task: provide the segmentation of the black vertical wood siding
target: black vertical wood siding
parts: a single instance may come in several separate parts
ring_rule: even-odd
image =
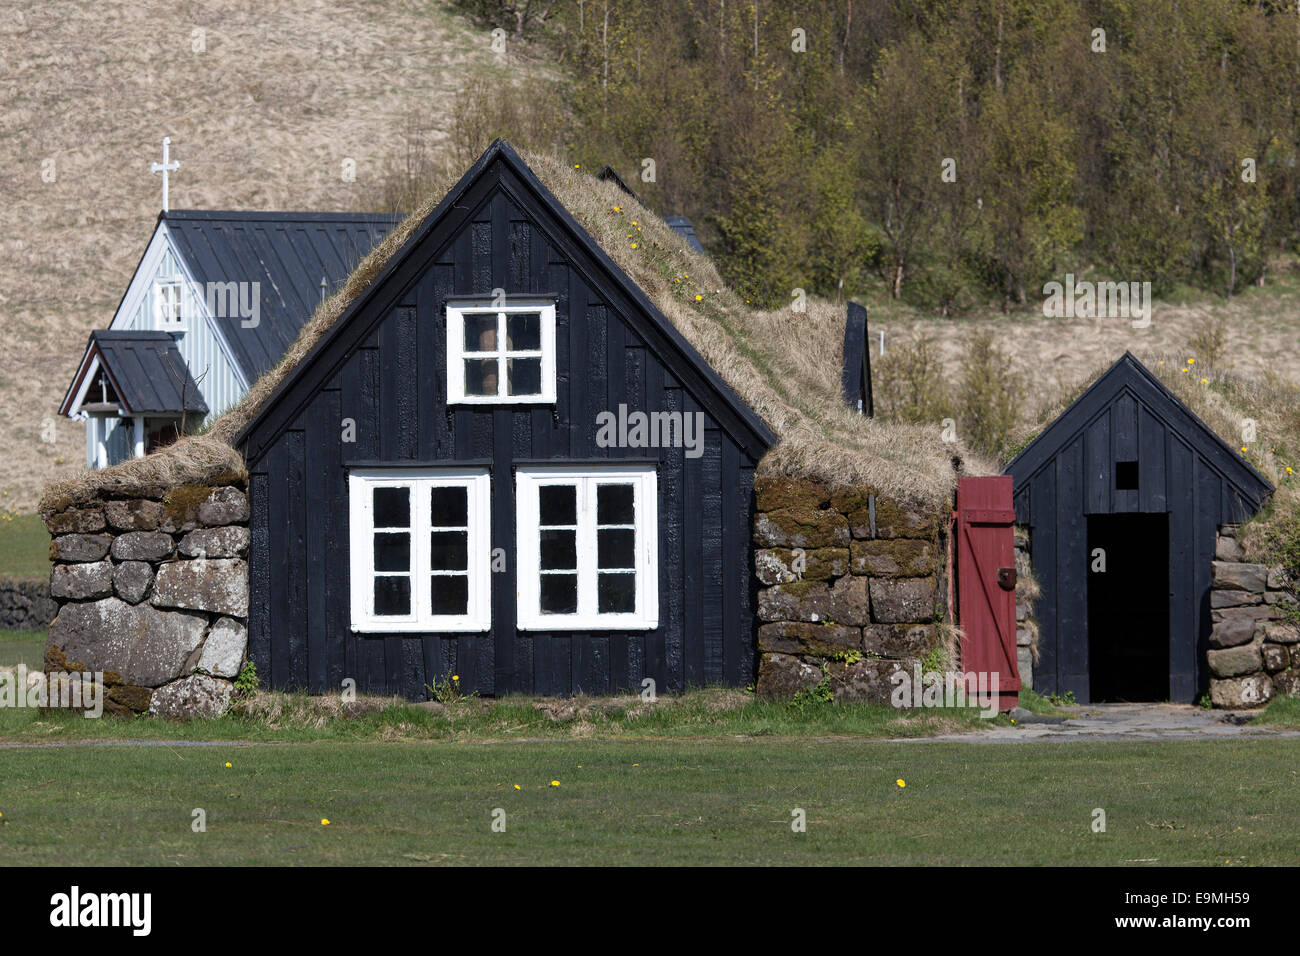
[[[1035,690],[1041,693],[1073,693],[1082,703],[1090,700],[1088,605],[1087,517],[1094,514],[1167,513],[1169,517],[1170,700],[1192,702],[1209,686],[1205,662],[1212,623],[1209,596],[1217,526],[1242,521],[1255,511],[1273,488],[1232,451],[1130,355],[1126,355],[1005,469],[1014,479],[1017,521],[1030,528],[1032,564],[1042,592],[1036,606],[1040,658],[1034,670]],[[1115,462],[1138,461],[1138,490],[1116,489]]]
[[[502,190],[469,188],[470,211],[435,241],[422,270],[412,274],[362,342],[336,357],[336,365],[268,439],[254,430],[250,459],[252,514],[250,649],[252,657],[269,686],[331,693],[349,676],[363,692],[426,697],[426,686],[457,673],[462,687],[484,695],[601,693],[639,689],[648,676],[661,692],[709,682],[743,685],[753,680],[755,630],[751,547],[753,471],[757,457],[682,384],[682,370],[670,368],[649,345],[658,333],[624,314],[587,261],[556,249],[554,231]],[[492,575],[492,631],[476,634],[356,634],[350,628],[347,465],[486,463],[491,471],[491,547],[505,549],[507,570]],[[514,466],[520,461],[656,460],[658,468],[659,626],[651,632],[516,632]],[[446,407],[444,304],[449,297],[490,294],[498,286],[510,294],[553,293],[557,307],[557,405]],[[601,449],[595,445],[596,415],[622,403],[639,410],[705,411],[706,441],[703,457],[687,458],[681,449]],[[341,442],[346,419],[355,424],[355,442]]]

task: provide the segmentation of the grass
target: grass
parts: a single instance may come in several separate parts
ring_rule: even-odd
[[[339,698],[264,692],[242,702],[220,719],[177,723],[140,718],[87,720],[78,714],[57,711],[45,714],[25,708],[0,709],[0,741],[27,742],[145,741],[150,740],[286,742],[353,741],[501,741],[545,739],[734,737],[739,738],[852,736],[870,738],[910,738],[975,729],[1008,721],[1004,715],[985,720],[973,709],[899,711],[885,706],[862,704],[796,706],[789,703],[760,701],[748,694],[728,689],[705,689],[646,703],[635,697],[563,699],[512,697],[490,703],[467,697],[438,713],[399,701],[364,697],[346,714]]]
[[[0,630],[0,666],[13,666],[23,664],[30,669],[43,667],[44,653],[48,631],[22,631]]]
[[[0,522],[0,578],[42,579],[48,580],[50,569],[50,535],[38,514],[18,514]]]
[[[1259,715],[1254,722],[1284,729],[1295,729],[1300,730],[1300,697],[1288,696],[1276,698],[1269,703]]]
[[[526,865],[823,864],[1262,865],[1300,862],[1300,742],[1288,740],[983,746],[768,738],[745,740],[608,740],[483,745],[373,742],[199,747],[68,747],[0,750],[0,860],[15,865],[274,865],[515,864]],[[1106,810],[1107,832],[1092,833],[1093,810]],[[806,833],[791,831],[795,809],[806,811]],[[206,814],[206,833],[191,830],[196,807]],[[505,810],[506,832],[491,830],[495,809]]]

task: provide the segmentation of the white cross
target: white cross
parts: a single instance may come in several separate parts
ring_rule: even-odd
[[[151,173],[162,173],[162,208],[164,212],[169,210],[168,185],[168,173],[179,169],[179,163],[175,161],[169,162],[169,152],[170,138],[165,136],[162,142],[163,160],[161,164],[156,162],[151,164]]]

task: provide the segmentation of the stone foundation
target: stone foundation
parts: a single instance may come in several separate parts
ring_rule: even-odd
[[[103,671],[106,688],[106,710],[119,713],[147,712],[163,716],[216,716],[226,708],[247,652],[249,509],[243,484],[215,486],[182,486],[159,498],[106,499],[63,509],[45,518],[52,537],[50,593],[57,607],[45,655],[46,671]]]
[[[901,668],[906,672],[940,645],[939,624],[945,607],[946,517],[949,509],[921,509],[881,497],[866,489],[836,492],[806,479],[760,478],[755,481],[756,510],[753,535],[755,570],[759,585],[757,602],[759,667],[756,691],[765,699],[781,699],[825,685],[835,700],[888,701],[893,685],[888,676]]]
[[[1276,695],[1300,695],[1300,620],[1292,585],[1280,568],[1244,562],[1236,538],[1236,526],[1222,526],[1217,537],[1210,598],[1213,627],[1209,640],[1210,699],[1216,707],[1237,709],[1262,706]]]

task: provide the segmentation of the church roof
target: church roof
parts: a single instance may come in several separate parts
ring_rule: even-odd
[[[171,210],[160,214],[180,254],[184,257],[198,283],[259,283],[259,322],[247,327],[239,314],[215,317],[248,383],[254,381],[278,362],[322,300],[321,280],[326,282],[325,295],[332,294],[369,252],[405,217],[373,213],[257,212],[196,210]]]
[[[126,415],[188,413],[203,416],[209,411],[192,376],[171,335],[165,332],[150,332],[98,330],[92,332],[81,365],[60,411],[66,415],[76,414],[87,401],[92,403],[96,396],[88,395],[84,386],[101,369],[114,392],[114,400]]]

